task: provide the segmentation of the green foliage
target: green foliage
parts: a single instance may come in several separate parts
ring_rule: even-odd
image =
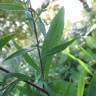
[[[21,11],[19,10],[23,11],[24,9],[23,4],[21,3],[0,3],[0,9],[4,10],[8,10],[15,11],[13,10],[17,11]]]
[[[42,56],[45,55],[46,52],[50,49],[56,46],[57,44],[58,46],[58,42],[59,44],[63,33],[64,25],[64,8],[61,8],[57,14],[52,21],[49,29],[45,39],[44,38],[44,42],[42,48]],[[50,68],[52,61],[52,56],[47,56],[49,57],[45,57],[42,59],[43,65],[44,63],[44,68],[45,78],[48,78],[48,72]]]
[[[77,58],[71,54],[69,53],[65,53],[73,59],[79,62],[79,63],[88,73],[92,75],[92,73],[90,69],[88,68],[87,64],[78,58]]]
[[[4,62],[5,61],[9,59],[11,59],[18,56],[23,54],[29,51],[30,50],[25,49],[21,49],[13,53],[6,58],[5,58]]]
[[[9,41],[17,34],[13,33],[10,33],[12,34],[7,34],[3,36],[0,36],[0,48],[1,48],[9,42],[7,41]]]
[[[25,54],[22,54],[23,59],[32,67],[37,70],[38,73],[40,71],[39,68],[32,57],[26,52],[23,53]],[[21,45],[20,47],[15,41],[14,43],[16,48],[18,49],[22,49]]]
[[[57,46],[48,50],[45,54],[45,57],[56,54],[57,53],[64,50],[65,49],[76,40],[71,40],[67,42],[66,42],[63,44]],[[43,56],[43,58],[44,58],[44,57]]]
[[[10,83],[4,91],[2,95],[0,96],[6,96],[11,93],[11,92],[14,88],[18,82],[16,79],[15,81]]]
[[[11,73],[6,76],[10,78],[15,77],[19,79],[17,80],[27,81],[25,80],[29,80],[33,79],[23,74],[19,73]]]
[[[71,31],[75,31],[69,33],[67,39],[63,38],[66,33],[66,29],[67,29],[64,23],[64,15],[65,15],[63,6],[60,8],[49,25],[48,32],[46,32],[46,21],[43,21],[41,15],[44,11],[48,10],[47,8],[49,5],[44,6],[40,8],[40,12],[38,11],[39,9],[35,10],[31,8],[29,0],[23,1],[18,0],[10,1],[2,0],[0,4],[0,12],[1,10],[0,17],[1,26],[0,31],[0,96],[15,96],[13,95],[20,96],[84,96],[95,96],[96,94],[96,71],[95,73],[96,67],[96,32],[96,28],[94,28],[96,22],[94,10],[95,10],[94,6],[91,8],[88,22],[87,20],[79,23],[83,26],[80,28],[75,29],[77,30],[69,30]],[[8,22],[10,23],[6,24],[4,24]],[[54,10],[56,9],[55,7]],[[20,14],[17,13],[19,12]],[[87,15],[88,11],[86,14]],[[70,26],[73,27],[75,26]]]
[[[85,82],[85,76],[86,76],[84,71],[82,69],[83,73],[82,71],[79,77],[77,90],[77,96],[83,96],[84,92]]]
[[[40,32],[42,32],[42,33],[44,36],[45,38],[46,34],[46,30],[43,22],[39,16],[36,22],[39,28]]]
[[[88,89],[87,96],[95,96],[96,94],[96,84],[95,86],[96,80],[96,71],[93,75],[93,77],[89,85]]]

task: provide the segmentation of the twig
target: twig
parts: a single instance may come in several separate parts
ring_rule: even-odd
[[[0,70],[6,73],[10,73],[10,71],[5,69],[2,67],[0,67]]]
[[[39,86],[38,86],[35,84],[29,81],[25,81],[26,83],[36,88],[45,93],[49,96],[48,94],[50,94],[48,92]]]
[[[22,81],[36,88],[49,96],[49,93],[44,89],[30,81]],[[6,73],[12,73],[10,71],[0,66],[0,70]]]
[[[44,67],[42,61],[41,55],[39,47],[39,42],[37,32],[37,30],[34,18],[32,8],[31,1],[29,0],[30,2],[29,6],[30,4],[30,9],[32,10],[30,10],[32,18],[34,29],[35,34],[37,43],[37,48],[40,61],[41,71],[41,75],[44,80]]]

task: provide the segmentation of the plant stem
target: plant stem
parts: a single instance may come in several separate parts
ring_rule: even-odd
[[[41,55],[39,47],[39,42],[37,32],[37,30],[34,18],[33,14],[32,9],[31,1],[29,0],[30,2],[30,9],[32,10],[30,10],[32,18],[34,29],[36,39],[37,43],[37,48],[40,61],[41,73],[42,78],[44,79],[44,67],[42,61]]]
[[[49,93],[44,89],[30,81],[22,81],[36,88],[49,96]],[[10,71],[0,66],[0,70],[6,73],[12,73]]]

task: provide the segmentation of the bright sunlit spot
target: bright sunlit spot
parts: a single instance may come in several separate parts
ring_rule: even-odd
[[[71,22],[75,22],[80,20],[82,17],[81,12],[83,8],[82,4],[78,1],[80,0],[60,0],[60,3],[63,7],[64,5],[65,11],[65,20],[70,20]]]
[[[72,22],[80,21],[83,17],[82,16],[83,5],[82,4],[79,0],[58,0],[61,6],[64,6],[65,10],[65,19],[66,21],[69,20]],[[41,6],[42,2],[46,1],[48,0],[31,0],[33,8],[36,9]],[[91,6],[91,0],[86,0],[88,1],[88,5]],[[51,1],[53,0],[49,0]]]
[[[81,3],[80,4],[79,0],[58,0],[61,6],[64,6],[65,10],[65,20],[70,20],[71,22],[80,21],[78,20],[82,19],[81,10],[82,12],[83,7]],[[35,0],[32,0],[32,5],[34,9],[37,9],[39,6],[40,8],[40,6],[44,0],[37,0],[39,1]],[[45,1],[46,1],[47,0],[45,0]]]

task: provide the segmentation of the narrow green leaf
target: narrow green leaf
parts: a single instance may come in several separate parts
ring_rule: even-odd
[[[27,53],[23,54],[22,56],[27,63],[31,66],[32,66],[32,68],[36,69],[38,73],[39,71],[40,73],[40,69],[39,68],[32,57]]]
[[[25,90],[27,96],[44,96],[39,94],[41,93],[39,92],[30,86],[31,85],[26,84],[25,87],[26,87]]]
[[[87,51],[82,47],[79,48],[81,49],[84,54],[85,52],[85,56],[86,54],[89,58],[93,59],[93,58],[88,51]]]
[[[9,42],[7,41],[9,41],[17,34],[13,33],[10,33],[3,36],[0,36],[0,48],[1,48]]]
[[[9,77],[13,78],[11,77],[15,77],[19,79],[20,80],[24,81],[28,80],[32,80],[32,78],[26,75],[19,73],[11,73],[10,72]]]
[[[93,0],[95,4],[96,0]]]
[[[50,47],[50,49],[58,45],[59,44],[63,33],[64,25],[64,8],[61,8],[57,14],[52,21],[47,34],[46,35],[46,39],[45,37],[44,42],[42,48],[42,56],[46,55],[45,54],[49,49]],[[52,56],[48,56],[50,57],[45,57],[42,59],[43,65],[44,63],[44,67],[45,71],[44,69],[45,73],[44,71],[45,75],[45,78],[49,77],[48,76],[48,71],[49,71],[52,60]]]
[[[31,18],[29,19],[28,20],[28,24],[31,31],[30,34],[32,35],[34,32],[33,20],[30,12],[28,11],[25,12],[25,13],[28,18]]]
[[[64,50],[65,49],[76,40],[74,39],[69,41],[68,41],[62,44],[48,50],[45,54],[45,56],[48,56],[53,55],[59,52]]]
[[[0,3],[0,9],[5,10],[14,10],[12,11],[17,10],[19,11],[19,10],[23,11],[24,9],[23,4],[21,3]]]
[[[85,83],[84,77],[85,79],[85,74],[80,74],[79,80],[78,83],[77,92],[77,96],[83,96]]]
[[[8,85],[8,86],[5,90],[1,96],[9,96],[10,93],[14,88],[18,82],[18,80],[15,80],[15,81]]]
[[[69,82],[66,87],[67,87],[65,91],[65,92],[64,96],[69,96],[72,84],[70,83],[72,82]]]
[[[34,60],[29,54],[25,52],[26,53],[22,54],[23,59],[30,65],[28,66],[30,66],[36,70],[38,72],[40,72],[40,69]],[[22,49],[22,47],[18,45],[15,41],[13,41],[15,46],[18,50]]]
[[[13,58],[24,54],[25,53],[31,51],[27,49],[19,49],[19,50],[13,53],[4,59],[4,61],[8,60]]]
[[[37,24],[41,33],[42,33],[45,38],[46,35],[46,31],[45,26],[43,22],[39,16],[38,19],[36,21]]]
[[[93,77],[89,85],[88,89],[87,96],[96,96],[96,70],[95,73],[94,72]]]
[[[95,60],[96,60],[96,56],[92,51],[92,50],[87,48],[86,50],[82,47],[80,47],[81,51],[88,57],[90,58],[88,59]]]
[[[91,75],[92,75],[92,73],[90,69],[88,68],[88,64],[87,64],[78,58],[77,58],[73,55],[69,53],[64,53],[66,54],[73,59],[79,62],[80,65]]]

